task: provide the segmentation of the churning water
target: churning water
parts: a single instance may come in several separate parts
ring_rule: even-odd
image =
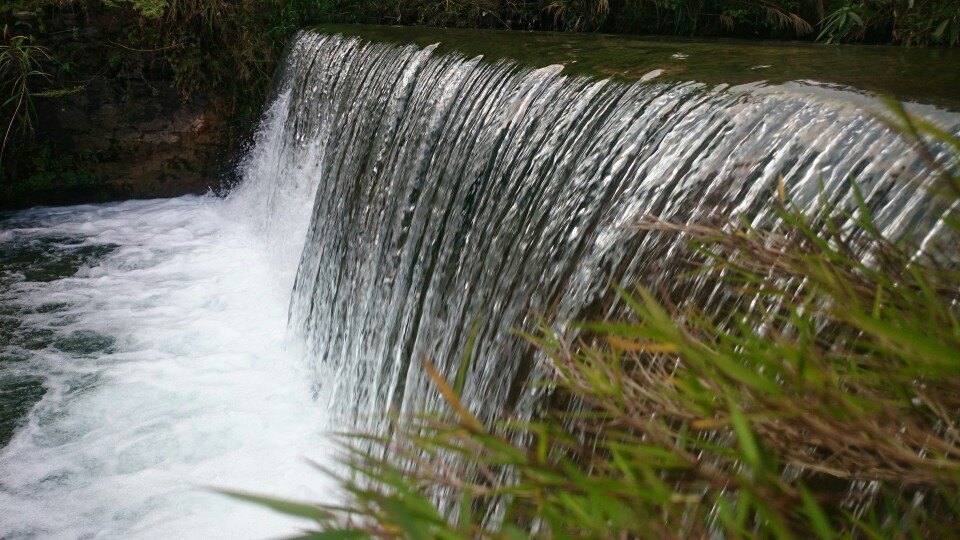
[[[4,377],[42,380],[43,396],[0,456],[0,528],[6,537],[264,537],[292,531],[291,524],[270,513],[238,505],[197,488],[206,486],[229,487],[316,498],[323,479],[300,459],[323,452],[322,410],[313,403],[297,346],[286,339],[285,323],[290,284],[257,237],[237,225],[237,218],[222,201],[205,197],[32,211],[7,220],[4,245],[36,250],[21,270],[42,281],[7,275],[2,297],[7,315],[21,321],[4,353]],[[52,261],[76,256],[86,252],[75,274],[46,282]]]
[[[670,283],[680,256],[676,238],[629,227],[646,214],[686,223],[719,215],[741,217],[759,225],[772,221],[769,202],[780,178],[800,204],[813,205],[819,194],[841,205],[851,202],[850,176],[857,178],[881,225],[891,230],[928,226],[936,216],[915,184],[926,177],[914,151],[857,107],[867,99],[849,92],[796,83],[774,87],[610,82],[563,77],[558,66],[530,69],[433,52],[431,48],[370,43],[306,31],[292,45],[257,142],[243,164],[244,183],[227,198],[200,197],[24,211],[0,221],[0,362],[5,446],[0,453],[0,537],[259,537],[289,533],[298,523],[204,492],[202,486],[228,487],[315,501],[331,495],[321,476],[300,458],[326,459],[324,429],[381,428],[382,412],[430,407],[435,401],[416,359],[428,356],[447,374],[457,371],[474,330],[478,333],[464,398],[483,415],[528,411],[537,398],[523,383],[538,372],[538,356],[506,329],[529,329],[542,313],[559,329],[570,320],[616,313],[610,283]],[[955,115],[916,107],[955,133],[960,126]]]

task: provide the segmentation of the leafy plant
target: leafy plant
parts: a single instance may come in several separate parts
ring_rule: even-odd
[[[838,5],[834,5],[828,15],[821,20],[818,40],[829,43],[862,40],[871,33],[884,39],[910,46],[922,46],[936,44],[957,45],[960,41],[960,3],[956,0],[847,0]]]
[[[894,31],[896,38],[907,45],[918,46],[930,44],[940,44],[954,46],[960,44],[960,2],[942,1],[944,2],[929,2],[919,5],[911,5],[902,17],[900,26]]]
[[[869,14],[865,11],[865,7],[861,5],[854,5],[848,4],[838,8],[827,16],[821,23],[821,31],[817,39],[827,43],[834,43],[842,41],[849,38],[853,35],[864,31]]]

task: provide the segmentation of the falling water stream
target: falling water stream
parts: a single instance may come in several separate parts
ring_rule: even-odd
[[[421,43],[401,44],[321,30],[301,32],[291,45],[255,143],[240,167],[244,180],[230,195],[26,210],[0,218],[0,537],[265,537],[291,533],[299,523],[212,494],[203,487],[228,487],[302,499],[329,500],[336,492],[303,458],[329,463],[327,429],[383,429],[383,414],[390,409],[412,411],[437,405],[418,364],[427,357],[449,375],[471,357],[464,396],[481,416],[529,412],[538,398],[525,382],[538,376],[541,361],[527,344],[505,330],[532,328],[542,316],[559,330],[572,320],[617,313],[610,284],[657,283],[670,287],[681,257],[676,236],[638,231],[630,226],[648,214],[684,223],[728,215],[760,226],[774,221],[770,203],[780,180],[796,202],[811,209],[820,197],[841,205],[851,204],[855,177],[880,225],[890,231],[927,230],[938,217],[919,184],[927,177],[915,151],[863,110],[878,104],[860,91],[810,81],[738,84],[686,82],[652,70],[629,81],[565,75],[562,64],[526,65],[465,55]],[[960,117],[934,105],[912,104],[911,110],[957,133]],[[710,302],[710,290],[688,290]]]

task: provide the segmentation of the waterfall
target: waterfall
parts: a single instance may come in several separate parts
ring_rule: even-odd
[[[307,30],[291,42],[256,139],[239,169],[244,180],[226,197],[207,196],[27,210],[0,216],[0,402],[0,538],[267,537],[298,534],[306,524],[202,490],[209,485],[324,503],[340,495],[302,457],[334,467],[327,430],[384,432],[386,413],[436,409],[440,400],[419,364],[426,357],[449,379],[469,360],[462,398],[482,420],[512,412],[524,418],[544,401],[533,382],[544,375],[540,353],[515,334],[544,324],[563,332],[574,322],[623,314],[613,286],[647,285],[711,311],[727,301],[704,280],[679,279],[688,266],[683,236],[633,226],[650,215],[680,224],[734,218],[759,227],[776,226],[775,202],[781,187],[802,208],[815,209],[823,202],[853,209],[855,180],[880,229],[900,235],[935,230],[940,213],[922,184],[930,180],[919,155],[867,111],[879,103],[856,89],[806,81],[732,86],[670,81],[653,73],[630,83],[568,75],[564,65],[537,67],[462,55],[446,46],[424,46],[350,37],[327,30]],[[912,103],[908,109],[953,133],[960,133],[960,114]]]
[[[921,160],[908,145],[863,109],[877,104],[862,93],[807,82],[776,85],[709,86],[697,83],[617,82],[564,75],[560,65],[533,69],[414,46],[369,42],[356,38],[305,30],[292,43],[279,81],[273,115],[271,173],[252,174],[245,189],[266,190],[274,200],[286,192],[311,199],[310,221],[292,295],[289,324],[308,341],[317,394],[346,427],[380,429],[386,412],[434,408],[438,399],[418,363],[426,357],[450,378],[470,358],[463,400],[485,418],[529,408],[533,391],[525,384],[541,363],[533,348],[509,329],[532,330],[542,318],[560,330],[571,321],[608,316],[619,309],[611,285],[654,284],[673,288],[681,263],[683,238],[630,227],[647,215],[683,224],[721,216],[763,225],[775,219],[773,208],[779,180],[795,203],[812,210],[822,199],[842,206],[853,204],[855,178],[878,223],[887,230],[906,230],[930,219]],[[958,130],[957,115],[915,105],[912,109]]]

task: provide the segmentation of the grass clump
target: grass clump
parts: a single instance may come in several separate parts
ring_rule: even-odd
[[[26,36],[17,35],[10,38],[8,42],[0,45],[0,111],[9,111],[4,117],[3,137],[0,143],[0,163],[12,136],[27,136],[33,132],[36,114],[33,100],[36,93],[34,79],[49,80],[51,76],[43,70],[42,64],[50,59],[50,53],[43,47],[32,45]]]
[[[625,314],[612,320],[579,325],[572,334],[557,334],[547,327],[527,337],[545,353],[551,372],[549,406],[532,420],[508,419],[485,425],[458,400],[461,379],[445,381],[427,360],[423,364],[449,406],[447,411],[399,419],[390,437],[355,437],[347,440],[344,506],[314,506],[231,493],[237,497],[318,522],[318,529],[304,537],[521,538],[529,537],[598,537],[948,538],[960,535],[960,329],[960,260],[958,256],[960,181],[957,161],[937,161],[925,142],[932,135],[960,154],[960,140],[897,110],[890,123],[914,140],[931,167],[930,202],[941,218],[923,238],[883,234],[857,191],[855,210],[845,212],[826,204],[812,216],[791,205],[784,189],[776,196],[778,225],[763,230],[738,223],[676,225],[648,218],[637,226],[651,234],[682,234],[690,239],[692,263],[701,269],[687,277],[713,291],[711,309],[703,297],[675,298],[650,286],[620,292]]]

